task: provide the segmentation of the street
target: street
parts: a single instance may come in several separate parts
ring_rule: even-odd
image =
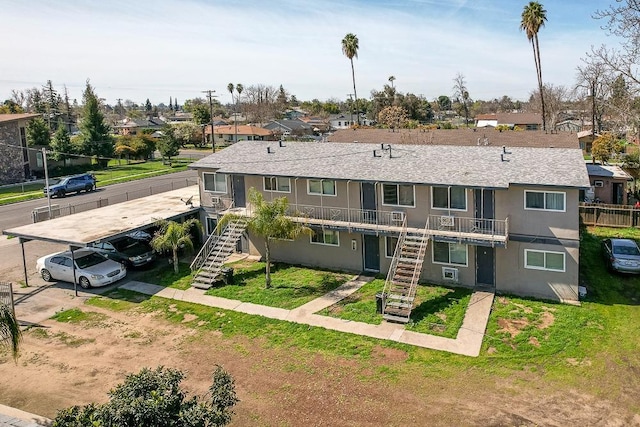
[[[52,203],[63,204],[78,204],[116,196],[126,193],[137,194],[141,197],[145,195],[143,190],[153,187],[164,185],[170,186],[172,182],[178,185],[183,184],[187,179],[194,184],[198,181],[195,171],[185,171],[176,173],[116,184],[100,188],[94,192],[69,196],[63,199],[52,199]],[[21,247],[17,238],[10,239],[3,235],[0,238],[0,281],[24,282]],[[47,202],[44,198],[4,206],[0,206],[0,229],[4,230],[32,223],[32,210],[37,207],[47,206]],[[41,280],[35,271],[35,263],[38,258],[47,254],[68,249],[66,245],[37,241],[31,241],[24,244],[25,257],[29,280]]]

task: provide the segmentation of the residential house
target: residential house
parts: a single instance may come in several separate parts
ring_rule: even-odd
[[[592,201],[596,201],[608,204],[626,204],[631,203],[628,196],[629,182],[633,181],[632,177],[620,167],[615,165],[606,165],[587,163],[586,166],[591,186]]]
[[[583,124],[581,120],[572,119],[568,119],[559,122],[555,124],[554,129],[555,131],[570,132],[576,133],[583,130]]]
[[[395,145],[460,145],[526,147],[559,148],[577,148],[577,135],[568,133],[554,134],[541,131],[531,131],[527,132],[515,131],[499,131],[492,128],[476,129],[431,129],[427,130],[417,129],[382,129],[369,128],[365,129],[356,129],[338,130],[326,138],[328,142],[357,143],[389,143]]]
[[[156,117],[149,117],[145,119],[133,119],[127,118],[120,121],[114,126],[114,130],[120,135],[136,135],[143,132],[152,133],[160,130],[166,123],[163,119]]]
[[[329,120],[330,127],[333,129],[347,129],[353,126],[358,124],[358,118],[356,114],[345,113],[336,114],[330,115]],[[360,119],[360,126],[371,126],[373,123],[373,121],[368,119],[366,116],[361,114]]]
[[[327,132],[330,128],[330,124],[328,119],[316,116],[304,116],[299,119],[311,126],[314,132],[319,133]]]
[[[272,120],[263,127],[267,129],[277,136],[305,136],[313,134],[313,127],[304,121],[297,119],[284,119],[280,120]]]
[[[598,138],[601,134],[595,133],[591,130],[585,130],[577,133],[580,148],[581,148],[586,155],[591,153],[593,141]]]
[[[538,130],[542,129],[542,116],[537,113],[495,113],[491,114],[481,114],[474,118],[476,128],[489,127],[496,127],[500,125],[505,125],[511,128],[517,127],[526,130]]]
[[[291,109],[287,109],[284,113],[284,117],[291,120],[300,119],[303,117],[307,115],[307,114],[304,110],[297,108],[293,108]]]
[[[578,301],[579,231],[579,191],[590,187],[582,154],[575,140],[570,144],[563,135],[553,135],[559,140],[553,148],[524,146],[476,145],[474,132],[459,132],[459,145],[397,145],[385,143],[309,143],[240,142],[190,165],[198,172],[203,220],[208,234],[212,233],[219,218],[230,209],[238,215],[252,215],[247,193],[251,187],[260,191],[267,200],[283,196],[289,198],[289,217],[312,228],[314,235],[274,242],[270,251],[274,260],[326,268],[387,274],[388,297],[385,306],[385,319],[408,321],[406,312],[398,314],[398,310],[411,309],[418,279],[432,283],[447,283],[470,287],[481,286],[503,292],[563,301]],[[242,240],[242,251],[263,255],[263,242],[259,236],[248,234]],[[405,294],[392,291],[404,283],[409,283]],[[513,132],[523,136],[527,132]]]
[[[214,142],[218,145],[224,145],[239,141],[256,141],[272,139],[273,135],[271,131],[258,126],[250,125],[224,125],[214,126],[214,133],[215,137]],[[206,138],[209,139],[211,134],[211,127],[207,125],[204,129]]]
[[[32,176],[29,160],[29,153],[27,147],[27,143],[26,128],[30,120],[41,115],[37,114],[23,113],[25,114],[0,114],[0,185],[16,183],[24,181]]]

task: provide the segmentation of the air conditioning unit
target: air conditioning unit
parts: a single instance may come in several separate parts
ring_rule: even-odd
[[[597,187],[604,187],[604,182],[601,180],[595,180],[594,182],[594,186]]]
[[[442,276],[443,280],[457,282],[458,280],[458,269],[456,268],[444,267],[442,269]]]
[[[440,226],[445,227],[453,227],[454,225],[454,216],[441,216],[440,219]]]
[[[401,222],[404,220],[404,212],[400,211],[392,211],[391,214],[391,219],[392,221]]]
[[[219,196],[212,196],[211,199],[212,204],[215,206],[220,204],[221,202],[221,200]]]

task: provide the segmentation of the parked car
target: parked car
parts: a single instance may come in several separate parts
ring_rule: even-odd
[[[43,191],[45,196],[52,197],[54,196],[59,197],[64,197],[70,193],[79,193],[83,191],[87,192],[95,190],[96,184],[95,175],[86,173],[63,178],[54,184],[50,184],[48,188],[46,186]]]
[[[152,262],[155,258],[153,250],[147,241],[146,241],[129,236],[125,236],[114,240],[92,244],[91,248],[103,254],[108,258],[118,262],[124,263],[128,267],[138,267]]]
[[[120,263],[106,258],[105,256],[91,249],[79,249],[74,251],[73,258],[75,261],[75,273],[76,283],[86,289],[93,287],[104,286],[120,280],[126,276],[126,267]],[[45,281],[58,280],[74,283],[74,273],[71,251],[66,251],[47,255],[38,259],[36,263],[36,269]]]
[[[603,242],[603,251],[608,268],[612,271],[616,271],[624,273],[631,273],[640,274],[640,250],[634,240],[628,239],[605,239]]]

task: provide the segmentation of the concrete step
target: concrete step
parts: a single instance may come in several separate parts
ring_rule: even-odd
[[[405,324],[409,322],[409,317],[407,316],[399,316],[391,314],[383,314],[383,319],[390,322],[400,323],[404,323]]]

